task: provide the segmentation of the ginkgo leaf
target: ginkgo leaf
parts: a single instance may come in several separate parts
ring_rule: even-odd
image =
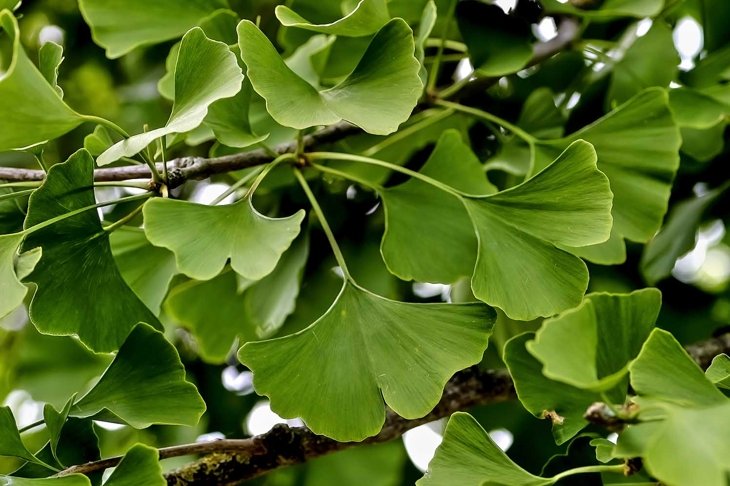
[[[20,282],[20,278],[17,274],[15,265],[18,249],[24,237],[24,233],[16,233],[14,234],[0,235],[0,295],[2,295],[2,299],[0,299],[0,318],[4,317],[21,305],[28,289]]]
[[[152,244],[170,249],[175,255],[178,269],[187,276],[199,280],[211,279],[220,273],[229,258],[234,271],[251,280],[259,280],[271,272],[284,252],[298,235],[305,212],[301,210],[286,218],[269,218],[258,213],[253,206],[249,196],[231,205],[209,206],[183,201],[167,199],[156,199],[148,201],[144,206],[145,233]]]
[[[114,469],[112,473],[104,483],[104,486],[164,486],[168,483],[163,476],[161,467],[159,461],[159,453],[155,448],[142,444],[136,444],[126,452],[121,461]]]
[[[705,372],[705,376],[718,387],[723,389],[730,390],[730,357],[726,354],[722,354],[715,357],[710,365]]]
[[[167,249],[154,246],[149,242],[141,228],[123,227],[114,231],[110,236],[110,242],[113,256],[125,281],[136,294],[154,313],[159,314],[160,306],[168,290],[169,285],[177,271],[174,254]]]
[[[507,14],[500,6],[472,0],[458,2],[456,10],[456,18],[458,22],[459,30],[467,46],[470,59],[475,69],[485,76],[499,76],[516,72],[523,68],[529,62],[533,55],[533,49],[531,43],[532,37],[529,23],[517,16]]]
[[[54,88],[60,97],[63,97],[63,91],[58,84],[58,74],[60,65],[63,60],[63,47],[53,42],[46,42],[39,48],[39,70],[48,83]]]
[[[642,345],[653,328],[661,306],[661,293],[655,289],[642,289],[629,294],[614,294],[600,293],[587,295],[580,307],[565,312],[556,317],[545,320],[532,341],[527,343],[527,350],[543,364],[543,374],[550,379],[561,381],[579,388],[597,391],[607,391],[621,384],[626,385],[627,366],[638,354]],[[625,389],[620,392],[621,400],[625,394]]]
[[[109,58],[117,58],[140,46],[162,42],[179,36],[183,34],[217,9],[224,9],[228,7],[228,0],[187,0],[181,3],[176,0],[80,0],[79,7],[84,18],[91,28],[94,41],[106,49],[106,53]]]
[[[552,421],[552,432],[557,444],[562,444],[569,440],[584,428],[588,423],[584,416],[586,410],[592,403],[603,400],[600,393],[578,388],[568,384],[550,379],[544,376],[542,372],[542,364],[526,350],[526,343],[533,339],[534,334],[526,333],[514,337],[507,342],[504,349],[504,360],[513,379],[518,398],[524,407],[537,418],[548,419]]]
[[[247,74],[255,91],[266,100],[267,110],[280,125],[301,129],[317,125],[328,125],[344,119],[360,127],[368,133],[385,135],[393,132],[407,119],[415,106],[423,88],[419,75],[420,64],[414,56],[415,46],[412,31],[402,19],[393,19],[382,27],[373,38],[364,54],[355,68],[342,82],[329,89],[318,91],[288,68],[266,36],[252,22],[245,20],[238,25],[239,45],[242,58],[247,67]]]
[[[230,354],[236,338],[241,338],[244,342],[257,338],[256,327],[247,314],[245,298],[237,292],[236,275],[231,271],[225,271],[214,278],[206,281],[193,280],[174,287],[165,302],[165,310],[178,323],[191,331],[196,339],[200,356],[207,362],[216,363],[224,363]]]
[[[412,178],[401,185],[379,190],[385,207],[386,227],[381,246],[382,254],[390,272],[405,280],[450,283],[472,274],[477,252],[477,239],[467,212],[459,199],[418,179]],[[468,194],[489,194],[497,191],[486,179],[479,161],[469,147],[462,141],[458,131],[451,129],[444,132],[420,173]]]
[[[76,335],[94,351],[116,351],[137,322],[147,322],[156,327],[161,327],[156,318],[125,283],[117,268],[111,252],[108,233],[103,229],[96,210],[87,210],[30,233],[23,244],[24,249],[41,248],[43,256],[27,280],[38,285],[29,308],[30,318],[40,332],[53,335]],[[25,225],[26,229],[72,211],[94,205],[93,178],[94,161],[84,149],[73,154],[66,162],[52,166],[43,184],[31,195]]]
[[[457,484],[463,486],[481,486],[486,483],[493,483],[514,486],[537,486],[553,483],[550,479],[534,476],[512,461],[494,442],[489,435],[471,415],[463,412],[456,412],[451,416],[445,430],[443,441],[437,450],[424,477],[417,481],[417,486],[449,486]]]
[[[536,145],[537,153],[546,150],[549,154],[558,149],[563,149],[576,140],[582,139],[592,143],[598,155],[598,168],[608,177],[614,197],[612,212],[616,234],[633,241],[645,242],[652,238],[661,225],[667,207],[672,181],[679,165],[679,151],[681,137],[668,105],[668,98],[665,90],[658,88],[650,88],[637,95],[602,118],[565,138],[547,141],[539,141]],[[614,240],[609,243],[614,247],[612,255],[603,255],[603,260],[616,260],[624,248]],[[547,153],[535,159],[534,171],[540,169]],[[643,123],[637,125],[639,118]]]
[[[13,414],[8,406],[0,407],[0,456],[11,456],[20,458],[26,461],[32,462],[37,464],[44,465],[36,456],[29,451],[23,443],[17,428],[15,419]]]
[[[72,130],[83,122],[84,118],[66,105],[54,87],[35,66],[21,47],[20,36],[17,20],[9,10],[3,10],[0,14],[0,27],[7,35],[12,43],[12,49],[9,63],[0,77],[0,151],[26,147],[54,139]]]
[[[49,445],[53,456],[58,462],[57,450],[61,435],[75,397],[75,396],[69,399],[59,412],[50,404],[45,404],[43,411],[43,418],[49,434]]]
[[[426,42],[434,27],[437,19],[437,8],[434,0],[428,0],[425,6],[420,19],[417,33],[415,39],[415,56],[421,65],[419,72],[419,76],[423,85],[427,85],[427,70],[424,63],[425,57],[425,48]]]
[[[360,0],[352,11],[342,18],[333,22],[325,24],[313,24],[286,6],[280,5],[276,7],[275,12],[277,19],[286,27],[294,27],[326,34],[341,36],[350,36],[354,37],[372,35],[390,20],[387,0]]]
[[[480,361],[493,325],[495,312],[484,304],[420,304],[396,302],[373,294],[347,281],[330,310],[308,327],[295,334],[271,340],[244,344],[239,353],[239,359],[253,371],[256,391],[270,398],[272,410],[284,417],[301,417],[314,432],[342,441],[357,441],[376,434],[384,424],[385,412],[383,401],[398,414],[407,418],[421,417],[430,411],[440,399],[445,383],[457,371]]]
[[[164,127],[138,134],[117,143],[100,155],[97,160],[98,165],[105,165],[124,157],[129,157],[138,153],[158,138],[176,133],[185,133],[198,127],[206,117],[210,105],[218,100],[234,96],[240,91],[243,76],[235,56],[226,44],[209,39],[200,27],[193,27],[182,39],[175,69],[175,97],[171,114]]]
[[[87,476],[80,474],[71,474],[66,476],[42,478],[25,478],[10,476],[0,476],[0,481],[2,481],[2,486],[93,486]]]
[[[680,344],[670,333],[661,329],[654,329],[642,348],[638,356],[629,366],[631,386],[636,392],[641,397],[673,404],[683,407],[707,407],[724,403],[728,400],[723,394],[705,375]],[[671,369],[671,373],[666,372]]]
[[[70,415],[83,418],[92,417],[103,420],[126,423],[136,428],[145,428],[153,424],[195,425],[205,410],[205,404],[194,385],[185,380],[184,368],[173,345],[166,340],[163,334],[146,324],[141,323],[134,328],[109,366],[94,387],[71,406]]]
[[[596,168],[596,154],[591,144],[576,140],[553,163],[538,174],[517,186],[490,196],[462,198],[478,235],[478,255],[472,279],[472,289],[476,297],[485,302],[503,309],[511,319],[529,320],[539,316],[548,316],[579,304],[588,285],[588,272],[584,263],[577,257],[561,249],[562,246],[583,246],[603,242],[609,237],[612,221],[610,212],[612,196],[607,177]]]

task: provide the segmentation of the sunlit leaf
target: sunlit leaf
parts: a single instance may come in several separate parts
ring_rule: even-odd
[[[670,275],[677,259],[692,249],[695,245],[696,233],[708,210],[730,186],[726,186],[710,191],[698,197],[678,202],[673,208],[662,230],[646,245],[641,261],[641,270],[646,280],[651,284],[657,282]]]
[[[389,21],[390,17],[386,0],[360,0],[353,10],[341,19],[327,24],[313,24],[289,8],[283,5],[277,6],[275,10],[276,18],[286,27],[294,27],[326,34],[342,36],[365,36],[373,34]]]
[[[175,348],[165,338],[163,334],[145,324],[139,324],[132,331],[109,366],[95,386],[72,406],[70,415],[77,417],[92,417],[103,420],[126,423],[136,428],[145,428],[152,424],[168,424],[195,425],[205,410],[205,404],[194,386],[185,379],[185,371]]]
[[[614,64],[607,99],[608,103],[623,103],[644,89],[654,86],[665,87],[676,77],[680,60],[672,39],[672,30],[662,19],[656,19],[648,32],[637,39],[625,53],[621,60]]]
[[[142,228],[122,227],[111,233],[110,240],[113,256],[125,281],[150,310],[158,314],[162,302],[166,294],[170,283],[177,271],[174,254],[166,249],[154,246],[148,241]]]
[[[348,282],[343,287],[335,302],[325,314],[307,328],[293,335],[266,341],[248,343],[239,350],[239,359],[254,372],[254,387],[258,393],[269,396],[273,411],[284,417],[301,417],[313,431],[343,441],[357,441],[376,434],[383,425],[385,414],[384,402],[398,414],[409,419],[423,416],[437,404],[446,382],[455,372],[481,360],[494,320],[494,311],[483,304],[417,304],[392,301],[371,293]]]
[[[429,466],[428,473],[415,484],[419,486],[449,486],[457,484],[465,486],[480,486],[488,482],[516,486],[536,486],[544,484],[551,484],[552,481],[531,474],[516,464],[499,448],[476,420],[468,413],[458,412],[452,415],[446,427],[443,440]]]
[[[653,327],[661,306],[661,293],[655,289],[644,289],[628,294],[589,294],[579,308],[567,311],[554,318],[544,321],[534,340],[527,343],[527,350],[543,364],[543,374],[548,378],[566,383],[579,388],[597,391],[605,391],[626,382],[627,366],[638,353]]]
[[[159,461],[159,455],[158,450],[143,444],[135,444],[125,455],[104,484],[104,486],[164,486],[168,483],[163,476]]]
[[[232,97],[240,91],[243,77],[235,57],[226,44],[209,39],[200,27],[195,27],[186,33],[181,42],[180,49],[175,68],[175,98],[171,114],[164,127],[138,134],[117,143],[100,155],[96,162],[100,165],[105,165],[115,161],[122,157],[129,157],[138,153],[158,138],[176,133],[184,133],[194,129],[202,123],[208,112],[209,106],[217,100]]]
[[[43,256],[27,279],[38,286],[29,308],[30,319],[41,332],[54,335],[77,335],[88,346],[96,351],[116,351],[137,322],[147,322],[154,326],[160,326],[156,318],[125,283],[117,268],[111,253],[108,233],[103,230],[97,212],[92,209],[59,221],[29,234],[23,245],[24,249],[42,248]],[[55,165],[51,168],[45,181],[31,196],[25,226],[29,228],[74,210],[95,205],[93,189],[93,160],[86,150],[79,150],[64,163]]]
[[[413,178],[400,185],[380,190],[384,203],[386,215],[386,230],[383,236],[381,251],[389,270],[404,280],[451,283],[463,276],[471,276],[476,261],[477,239],[467,212],[459,199],[420,180]],[[457,130],[446,130],[440,138],[434,150],[420,172],[468,194],[490,194],[496,190],[486,179],[479,161],[469,147],[464,143]]]
[[[705,373],[707,378],[720,388],[726,389],[730,390],[730,357],[726,354],[722,354],[715,357]]]
[[[80,0],[79,6],[84,18],[91,28],[94,41],[106,49],[108,58],[117,58],[140,46],[162,42],[180,36],[193,27],[202,19],[217,9],[228,8],[228,0],[187,0],[183,3],[173,0],[156,0],[151,2],[144,0]]]
[[[670,333],[660,329],[655,329],[648,338],[638,356],[629,367],[631,386],[641,397],[648,398],[682,406],[712,406],[725,403],[727,399],[704,374],[699,367]]]
[[[515,319],[527,320],[540,316],[548,316],[579,304],[587,286],[588,274],[586,265],[578,258],[557,246],[583,246],[603,242],[609,237],[611,226],[611,192],[606,178],[596,167],[596,154],[590,144],[579,141],[574,143],[549,166],[531,179],[506,191],[480,198],[465,198],[464,202],[473,222],[479,238],[478,256],[472,279],[472,288],[476,297],[485,302],[503,309],[508,316]]]
[[[60,97],[63,97],[63,91],[58,84],[58,73],[60,65],[63,60],[63,48],[59,45],[53,42],[46,42],[39,48],[39,70],[48,83],[55,89]]]
[[[533,56],[530,25],[522,19],[504,12],[500,6],[488,4],[472,0],[457,3],[456,13],[459,29],[466,44],[472,64],[477,71],[486,76],[499,76],[516,72],[523,68]]]
[[[84,121],[83,117],[68,107],[63,101],[54,87],[35,66],[21,47],[19,31],[17,21],[9,11],[5,10],[0,13],[0,27],[7,35],[12,43],[11,58],[6,66],[2,66],[5,70],[0,77],[0,150],[7,150],[15,148],[22,148],[54,139],[68,132],[79,125]]]
[[[411,30],[402,19],[394,19],[381,28],[372,40],[353,72],[343,81],[330,89],[318,91],[288,68],[266,36],[252,22],[245,20],[238,25],[239,43],[242,57],[247,67],[247,73],[255,91],[265,99],[268,111],[277,122],[285,126],[301,129],[317,125],[326,125],[345,119],[373,134],[388,134],[396,130],[400,124],[406,121],[421,94],[422,86],[418,73],[420,65],[414,55],[415,44]]]
[[[533,334],[527,333],[514,337],[505,345],[504,360],[513,379],[519,400],[525,408],[536,417],[551,420],[553,433],[556,443],[561,444],[569,440],[588,424],[584,416],[585,411],[592,403],[603,400],[600,393],[580,389],[564,383],[548,379],[542,373],[542,364],[527,351],[526,344],[533,338]]]
[[[160,198],[148,201],[144,206],[145,233],[152,244],[170,249],[175,255],[178,269],[189,277],[200,280],[207,280],[219,274],[230,257],[232,269],[250,280],[259,280],[273,270],[282,254],[297,236],[305,214],[303,210],[285,218],[270,218],[262,215],[255,210],[249,197],[230,205],[209,206],[183,201]]]

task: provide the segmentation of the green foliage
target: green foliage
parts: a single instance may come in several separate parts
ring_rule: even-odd
[[[0,484],[21,486],[164,485],[175,481],[173,469],[187,465],[191,447],[158,448],[195,442],[194,451],[226,443],[196,444],[204,433],[239,438],[257,427],[254,391],[282,419],[301,419],[313,433],[347,443],[401,435],[406,429],[453,412],[428,470],[398,443],[358,447],[316,460],[334,441],[287,437],[281,428],[267,439],[245,441],[235,454],[208,456],[199,484],[243,481],[250,477],[213,476],[244,456],[257,474],[283,464],[312,461],[253,481],[269,485],[436,485],[647,484],[722,486],[730,479],[730,373],[725,324],[730,320],[730,250],[726,129],[730,107],[729,9],[722,0],[520,0],[511,11],[484,0],[208,0],[101,0],[0,2],[0,397]],[[692,60],[677,41],[690,18],[697,21],[706,44]],[[111,455],[121,458],[113,472],[66,469]],[[508,429],[515,442],[503,452],[494,429]],[[559,24],[558,38],[540,41],[551,18]],[[713,346],[685,347],[717,333]],[[187,454],[167,465],[159,457]]]

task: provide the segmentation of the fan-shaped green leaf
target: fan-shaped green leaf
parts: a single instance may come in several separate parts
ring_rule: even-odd
[[[726,354],[722,354],[715,357],[705,373],[707,378],[720,388],[730,390],[730,357]]]
[[[408,118],[421,94],[422,86],[418,73],[420,65],[414,55],[415,44],[411,30],[402,19],[394,19],[382,27],[372,40],[358,64],[345,80],[330,89],[318,91],[288,68],[266,36],[251,21],[243,20],[238,27],[239,43],[242,58],[247,67],[247,73],[255,91],[265,99],[268,111],[277,122],[285,126],[301,129],[317,125],[326,125],[345,119],[373,134],[390,134]]]
[[[510,318],[527,320],[540,316],[548,316],[579,304],[587,286],[588,273],[584,263],[578,258],[562,250],[557,246],[583,246],[603,242],[609,237],[611,226],[611,191],[606,177],[596,167],[596,154],[590,144],[578,140],[572,144],[547,168],[522,184],[496,194],[479,198],[464,198],[464,203],[470,215],[479,239],[478,257],[472,280],[472,288],[476,297],[487,303],[502,308]]]
[[[427,82],[427,70],[424,63],[425,57],[425,44],[435,25],[437,18],[437,8],[434,0],[428,0],[425,6],[420,19],[418,29],[415,40],[415,56],[421,65],[419,74],[422,84],[425,86]]]
[[[542,374],[542,364],[527,351],[526,345],[535,335],[531,333],[525,333],[510,339],[505,346],[504,353],[504,360],[514,381],[515,387],[519,400],[525,408],[536,417],[551,420],[553,435],[557,444],[563,444],[574,436],[589,423],[584,417],[585,411],[592,403],[603,400],[600,393],[577,388],[567,384],[549,379]]]
[[[208,38],[200,27],[193,27],[182,39],[175,69],[175,97],[172,112],[164,127],[138,134],[117,143],[100,155],[97,161],[99,165],[105,165],[115,161],[122,157],[129,157],[138,153],[158,138],[175,133],[185,133],[198,127],[207,115],[209,106],[217,100],[232,97],[240,91],[243,77],[235,57],[226,44]]]
[[[82,15],[91,28],[94,41],[106,49],[106,53],[109,58],[117,58],[140,46],[157,43],[178,37],[183,34],[217,9],[228,8],[227,0],[187,0],[182,3],[176,0],[157,0],[153,1],[137,0],[80,0],[79,5]]]
[[[58,461],[57,449],[61,438],[61,435],[75,397],[75,396],[68,400],[62,409],[58,411],[50,404],[45,404],[43,411],[43,418],[49,434],[49,446],[54,458]]]
[[[277,6],[275,10],[276,18],[286,27],[294,27],[331,35],[356,37],[372,35],[390,20],[387,0],[360,0],[353,10],[341,19],[327,24],[313,24],[289,8],[283,5]]]
[[[12,43],[12,50],[9,62],[0,76],[0,150],[22,148],[54,139],[68,132],[79,125],[84,121],[83,117],[68,107],[62,100],[58,93],[31,61],[21,46],[17,20],[7,9],[0,12],[0,27],[7,35]]]
[[[77,335],[88,346],[96,351],[116,351],[137,322],[146,322],[159,327],[157,319],[125,283],[116,266],[110,249],[108,233],[103,230],[96,211],[89,210],[61,220],[28,235],[23,245],[26,249],[41,248],[43,256],[27,279],[38,286],[29,308],[30,319],[42,333],[57,335]],[[27,229],[72,211],[94,205],[93,180],[93,160],[86,150],[79,150],[64,163],[55,165],[51,168],[45,181],[31,196],[25,225]]]
[[[456,13],[459,29],[467,46],[471,61],[475,69],[486,76],[499,76],[516,72],[525,67],[533,55],[533,49],[531,43],[532,37],[529,23],[518,17],[505,13],[500,6],[474,1],[457,3]]]
[[[652,476],[666,484],[720,486],[727,486],[727,479],[730,474],[730,443],[727,439],[730,433],[730,403],[727,399],[723,402],[711,407],[696,409],[686,409],[678,407],[672,407],[667,417],[650,437],[642,456],[643,462]],[[677,457],[680,450],[681,456]]]
[[[63,60],[63,47],[53,42],[46,42],[39,48],[39,70],[48,83],[54,88],[60,97],[63,97],[63,91],[57,83],[59,67]]]
[[[707,407],[725,403],[727,399],[704,374],[680,344],[669,332],[659,329],[655,329],[644,344],[639,355],[629,366],[631,387],[642,397],[687,407]]]
[[[248,343],[239,350],[239,359],[253,371],[256,391],[270,397],[273,410],[283,417],[302,417],[313,431],[343,441],[357,441],[376,434],[383,425],[385,414],[383,401],[398,414],[409,419],[422,416],[436,406],[446,382],[455,372],[481,360],[495,317],[493,310],[483,304],[416,304],[391,301],[346,282],[332,307],[324,315],[307,328],[293,335],[267,341]]]
[[[122,227],[111,233],[110,238],[112,253],[121,273],[125,281],[153,313],[159,314],[160,306],[168,290],[169,285],[172,279],[177,273],[177,267],[175,261],[174,254],[166,249],[154,246],[148,241],[142,228]]]
[[[145,231],[150,242],[157,246],[165,247],[175,253],[178,269],[189,277],[200,280],[207,280],[219,274],[230,257],[232,269],[250,280],[259,280],[273,270],[282,254],[297,236],[305,214],[303,210],[285,218],[270,218],[262,215],[255,210],[249,197],[235,203],[221,206],[207,206],[189,202],[166,199],[149,200],[144,206]]]
[[[527,343],[527,350],[543,364],[543,374],[550,379],[561,381],[579,388],[597,391],[607,391],[625,382],[627,366],[638,354],[642,345],[653,328],[661,306],[661,293],[655,289],[642,289],[629,294],[589,294],[579,308],[567,311],[554,318],[545,320],[532,341]],[[620,399],[626,393],[623,389]]]
[[[476,261],[477,239],[467,212],[458,198],[440,190],[418,179],[413,178],[400,185],[379,190],[384,202],[386,217],[386,230],[383,236],[381,252],[390,271],[404,280],[451,283],[462,277],[471,275]],[[458,131],[451,129],[444,132],[432,153],[420,172],[467,194],[490,194],[496,190],[486,179],[479,161],[469,147],[462,141]]]
[[[496,445],[487,433],[471,415],[461,412],[456,412],[451,417],[446,427],[443,440],[429,466],[428,471],[424,477],[417,481],[417,486],[449,486],[457,484],[464,486],[480,486],[486,482],[493,482],[513,486],[535,486],[553,483],[550,479],[534,476],[516,464]]]
[[[153,424],[168,424],[195,425],[205,410],[205,404],[193,384],[185,380],[184,368],[173,345],[168,342],[162,333],[143,323],[134,328],[114,359],[94,387],[71,407],[70,415],[77,417],[92,417],[104,420],[126,423],[136,428],[145,428]]]
[[[143,444],[136,444],[127,452],[104,484],[104,486],[164,486],[168,483],[163,476],[159,461],[159,455],[158,450]]]

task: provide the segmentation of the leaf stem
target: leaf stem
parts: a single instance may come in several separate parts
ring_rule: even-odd
[[[297,159],[296,155],[290,153],[286,153],[281,155],[275,159],[271,162],[267,164],[258,176],[251,185],[248,190],[245,196],[250,198],[257,189],[260,184],[271,171],[282,162],[289,160],[293,161]]]
[[[6,194],[0,194],[0,201],[21,197],[26,195],[30,195],[35,189],[26,189],[28,190],[24,190],[13,192]]]
[[[227,189],[213,200],[210,204],[212,205],[216,205],[223,201],[227,197],[256,177],[262,173],[264,167],[258,167],[253,170],[234,183]]]
[[[129,133],[119,126],[113,122],[104,118],[91,115],[83,115],[82,118],[86,121],[96,123],[100,125],[104,126],[114,131],[120,135],[124,138],[128,138],[130,137]]]
[[[528,144],[532,145],[538,141],[538,139],[521,128],[497,116],[485,111],[479,109],[440,99],[433,101],[436,105],[441,106],[472,115],[489,121],[497,124],[507,129],[523,140]]]
[[[446,42],[451,21],[455,11],[456,4],[456,0],[450,0],[448,10],[446,15],[441,37],[437,52],[427,80],[426,91],[427,94],[433,92],[437,82],[440,68],[441,60]]]
[[[550,478],[552,480],[553,484],[563,478],[579,474],[594,473],[600,473],[605,472],[623,474],[624,472],[624,464],[619,465],[599,465],[579,467],[562,472]]]
[[[311,167],[324,173],[330,174],[343,179],[352,181],[362,186],[366,187],[379,191],[383,189],[382,187],[374,183],[345,172],[334,169],[330,167],[319,164],[314,163],[310,163]]]
[[[459,198],[466,195],[455,189],[437,180],[420,173],[392,163],[368,157],[351,154],[328,152],[313,152],[306,155],[311,160],[340,160],[363,163],[382,167],[411,176],[450,194]]]
[[[58,222],[75,216],[86,211],[108,206],[124,202],[128,202],[146,199],[153,196],[154,192],[147,192],[147,193],[125,197],[116,200],[108,201],[80,208],[44,221],[22,231],[26,236],[34,232],[38,231]]]
[[[344,278],[351,283],[355,283],[347,267],[345,259],[321,208],[316,199],[309,185],[299,169],[294,168],[294,174],[306,195],[315,213],[330,244],[336,260],[342,271]]]
[[[37,421],[27,425],[19,429],[18,432],[21,434],[39,426],[43,425],[45,422],[44,418]]]
[[[107,233],[111,233],[122,226],[123,226],[130,221],[142,211],[144,204],[141,204],[129,213],[118,220],[107,226],[103,228]]]
[[[372,146],[363,152],[362,155],[370,157],[383,150],[391,145],[400,141],[425,128],[446,118],[455,112],[450,109],[445,110],[438,110],[434,113],[429,110],[419,113],[424,117],[414,123],[386,138],[379,143]]]

